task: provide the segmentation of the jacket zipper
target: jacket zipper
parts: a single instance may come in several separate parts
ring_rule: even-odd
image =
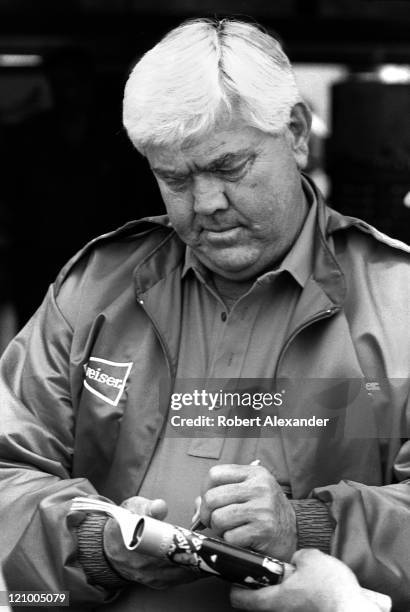
[[[291,336],[287,340],[280,353],[275,370],[274,375],[274,381],[277,381],[277,376],[285,354],[289,346],[298,334],[312,324],[322,319],[326,319],[333,315],[341,309],[335,306],[325,310],[318,313],[312,318],[295,329]]]
[[[144,304],[144,300],[137,295],[137,301],[138,303],[144,311],[154,329],[156,335],[158,339],[164,355],[170,377],[171,381],[172,387],[173,388],[175,380],[172,373],[172,366],[171,359],[169,355],[168,349],[157,326],[155,322],[146,309]],[[167,416],[165,415],[164,421],[163,425],[156,438],[154,446],[147,462],[146,463],[143,475],[141,481],[143,483],[150,465],[157,449],[158,445],[167,422]]]
[[[154,329],[156,335],[159,341],[164,354],[168,369],[171,381],[174,381],[174,377],[172,371],[172,364],[168,349],[157,326],[155,322],[148,312],[144,305],[144,299],[137,297],[137,301],[144,311],[151,323]]]

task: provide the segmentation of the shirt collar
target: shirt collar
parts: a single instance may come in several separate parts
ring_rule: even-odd
[[[210,272],[202,263],[196,256],[194,252],[190,246],[187,246],[186,248],[184,264],[182,272],[182,278],[184,278],[188,271],[192,269],[195,274],[200,281],[204,283],[208,282],[211,276]]]
[[[279,266],[278,270],[287,270],[303,288],[313,272],[315,231],[316,227],[317,207],[317,201],[314,192],[307,183],[304,183],[304,189],[307,201],[310,206],[308,213],[301,231],[296,241]]]
[[[315,194],[308,183],[304,180],[303,185],[305,194],[310,207],[302,229],[293,245],[278,268],[266,272],[258,278],[269,278],[270,275],[276,275],[280,272],[286,270],[291,274],[301,287],[304,287],[308,279],[313,274],[314,243],[317,212],[317,200]],[[187,245],[184,264],[182,272],[183,279],[191,268],[199,280],[203,283],[207,283],[211,277],[210,271],[200,262],[191,248]]]

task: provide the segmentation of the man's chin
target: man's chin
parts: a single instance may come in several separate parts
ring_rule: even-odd
[[[257,266],[257,262],[254,258],[248,257],[247,258],[243,257],[230,257],[214,259],[201,257],[201,260],[204,266],[208,268],[212,272],[223,278],[235,281],[243,281],[251,279],[257,276],[259,272]]]

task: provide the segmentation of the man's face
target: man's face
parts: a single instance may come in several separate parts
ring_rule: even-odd
[[[159,146],[148,148],[147,157],[157,180],[172,225],[182,240],[193,249],[198,259],[208,268],[221,277],[239,281],[251,279],[281,260],[292,245],[298,235],[306,213],[306,206],[301,186],[301,182],[290,135],[271,136],[238,120],[232,122],[223,129],[213,131],[198,141],[181,146]]]

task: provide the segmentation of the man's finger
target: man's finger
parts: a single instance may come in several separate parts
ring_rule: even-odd
[[[240,546],[246,548],[250,548],[256,550],[258,542],[258,533],[254,525],[249,523],[245,523],[229,530],[224,532],[223,537],[224,541],[228,544],[236,546]]]
[[[224,485],[220,485],[206,491],[203,498],[203,502],[206,506],[208,510],[213,511],[219,508],[233,504],[237,504],[245,502],[252,498],[253,489],[243,482],[241,483],[236,482]]]
[[[203,493],[212,488],[218,486],[228,484],[241,482],[245,480],[253,470],[264,469],[259,466],[255,466],[232,464],[222,464],[213,466],[209,471],[204,483]]]
[[[158,520],[163,520],[167,516],[168,510],[166,502],[162,499],[155,499],[150,502],[149,511],[148,509],[147,515]]]
[[[151,500],[140,496],[134,496],[123,501],[121,506],[137,514],[151,516],[156,519],[163,520],[167,514],[168,511],[166,502],[164,500],[160,499]]]
[[[277,586],[266,587],[258,590],[252,590],[235,586],[231,589],[230,597],[232,606],[239,609],[260,612],[274,612],[280,609],[275,606],[281,587]]]
[[[147,514],[151,502],[148,498],[138,496],[134,496],[124,500],[121,504],[121,508],[122,507],[128,510],[137,514]]]
[[[320,562],[324,559],[328,560],[328,556],[325,556],[322,552],[317,549],[310,548],[308,549],[303,549],[297,550],[294,554],[291,559],[291,563],[299,569],[301,569],[312,564],[320,565]]]

